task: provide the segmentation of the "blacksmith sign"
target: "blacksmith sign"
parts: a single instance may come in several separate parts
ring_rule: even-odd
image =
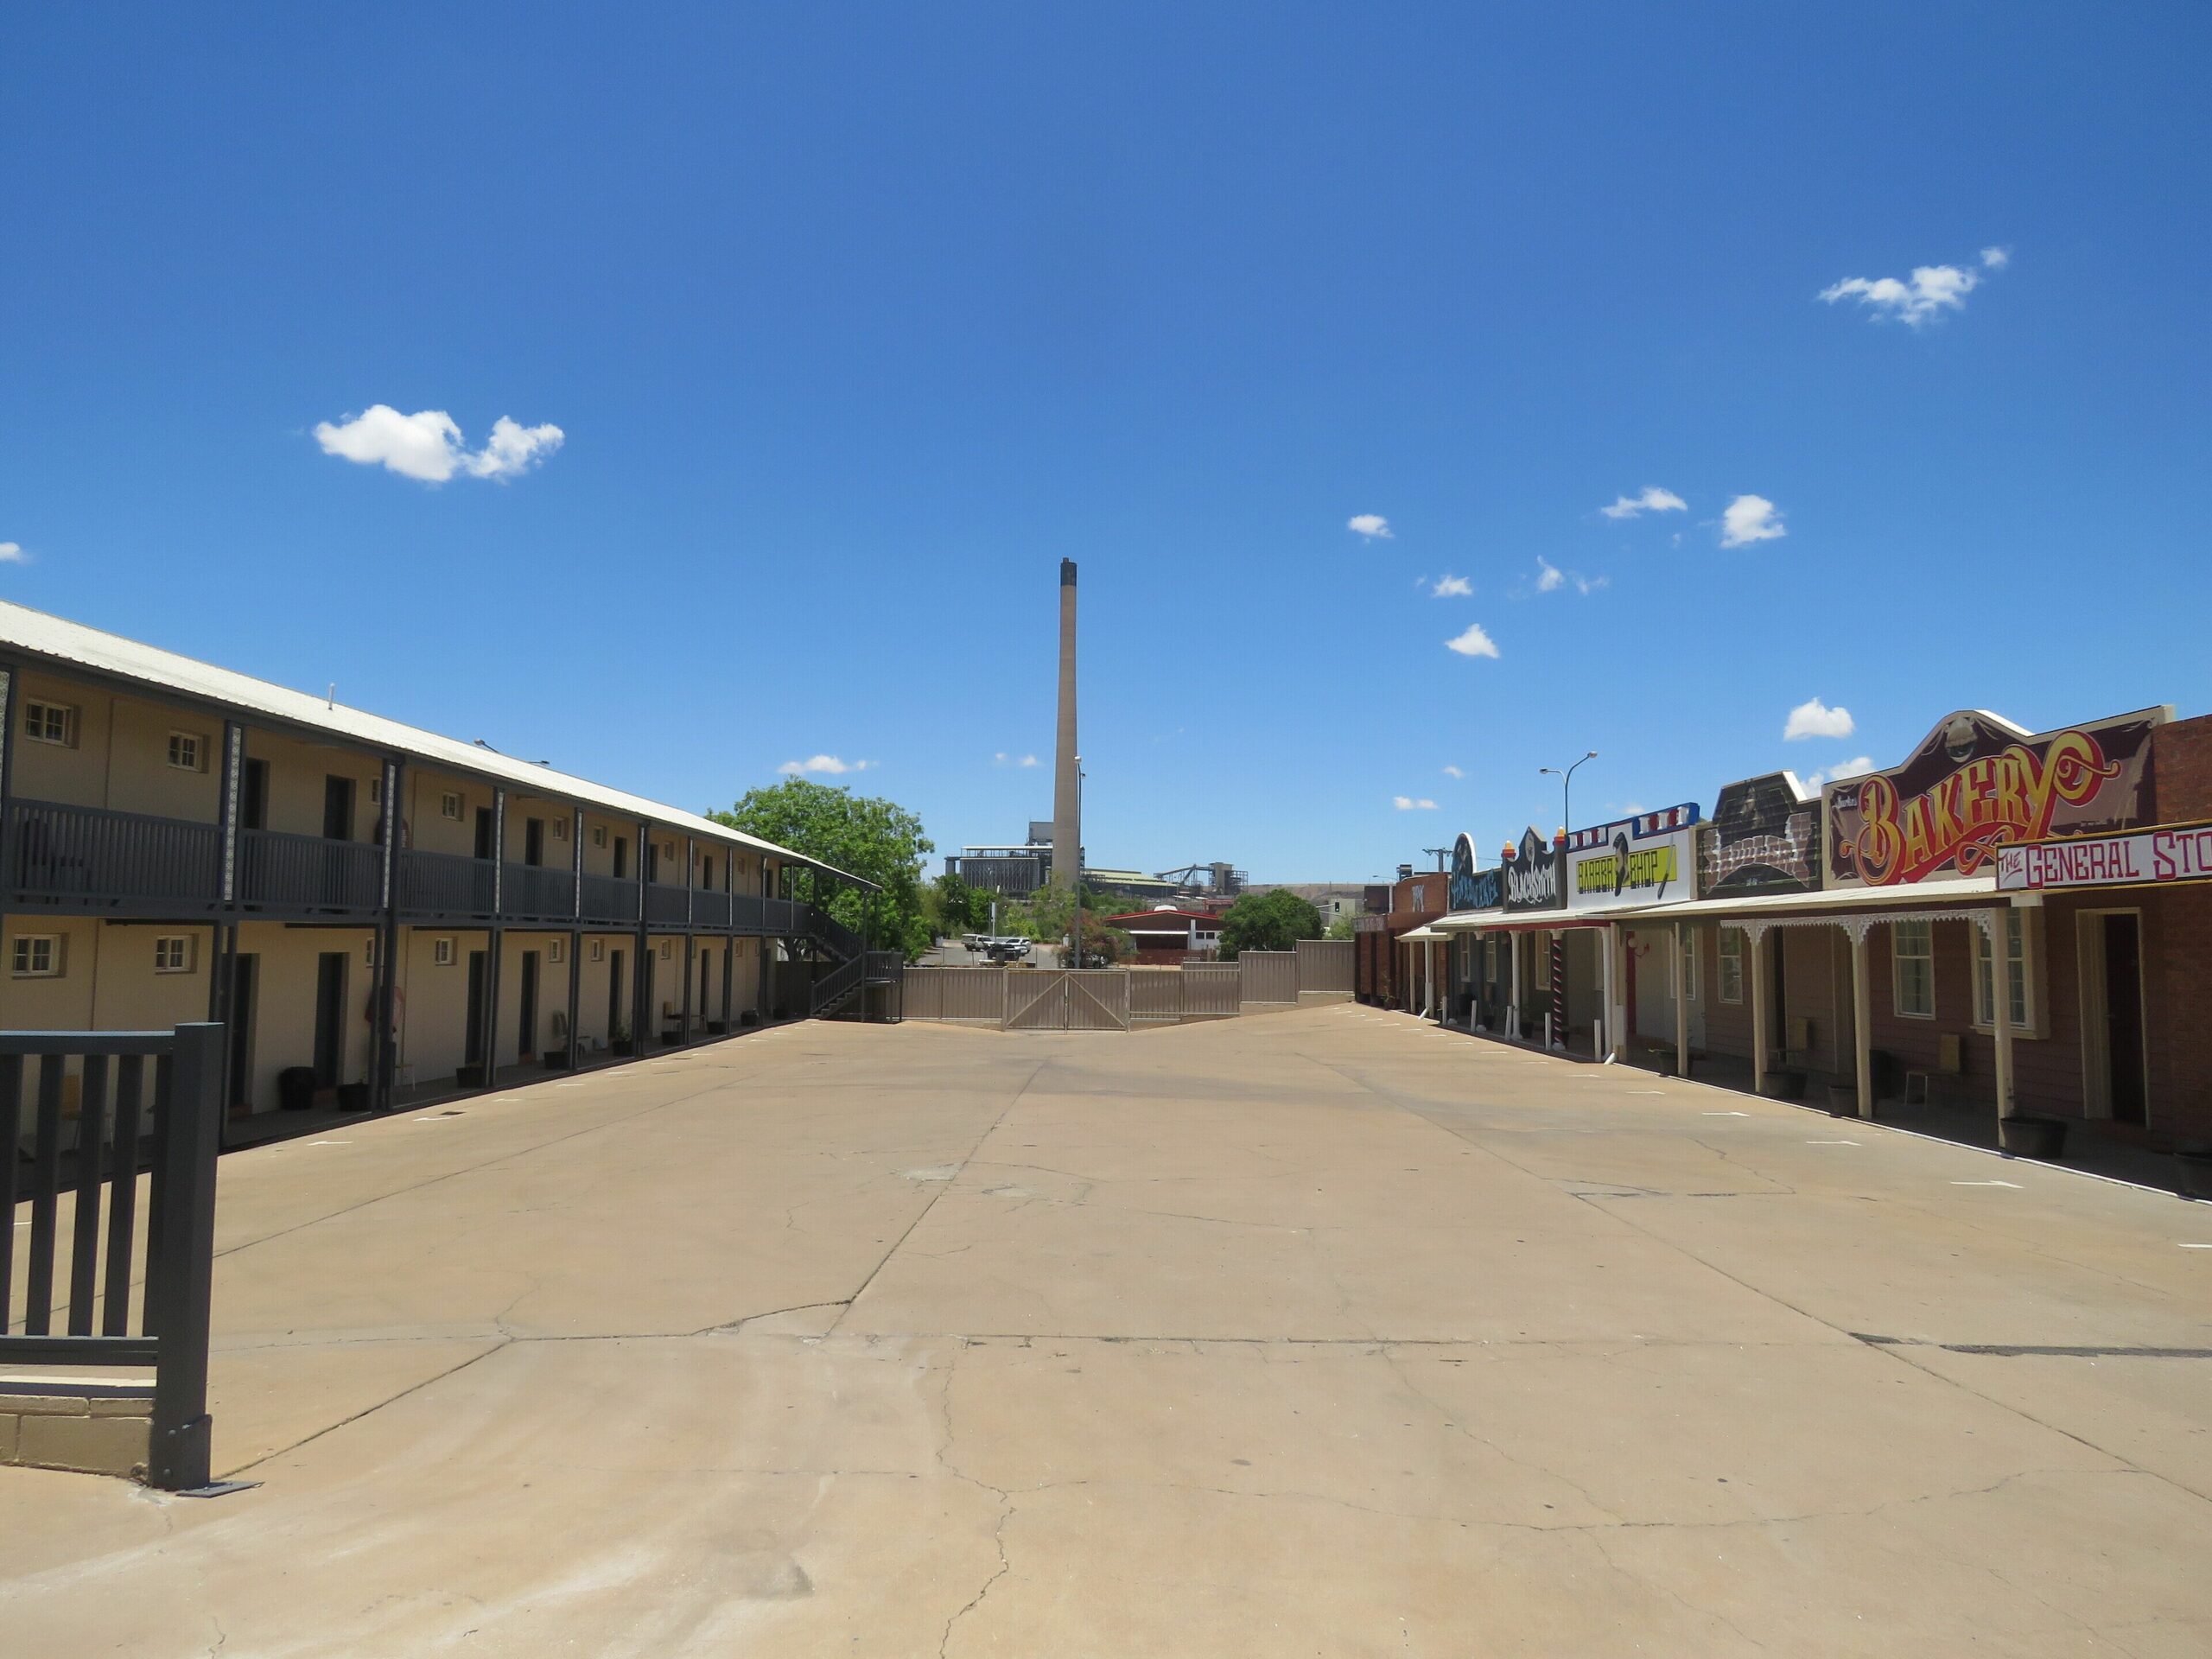
[[[1938,876],[1981,874],[2002,845],[2122,832],[2150,822],[2148,764],[2151,737],[2166,711],[2152,709],[2037,735],[1986,711],[1961,711],[1941,721],[1901,766],[1828,785],[1825,796],[1830,887],[1904,886]]]
[[[1700,830],[1698,844],[1699,890],[1706,897],[1813,892],[1821,887],[1821,800],[1788,771],[1732,783],[1721,789],[1713,821]]]
[[[1517,849],[1507,848],[1500,871],[1503,909],[1508,912],[1556,910],[1565,908],[1565,844],[1553,845],[1531,827],[1525,830]]]
[[[1572,832],[1567,843],[1568,905],[1574,910],[1679,902],[1695,897],[1694,874],[1699,807],[1688,804]]]
[[[1471,836],[1462,831],[1454,845],[1448,888],[1448,908],[1453,912],[1499,908],[1501,900],[1500,874],[1497,868],[1478,870],[1475,867],[1475,854]]]

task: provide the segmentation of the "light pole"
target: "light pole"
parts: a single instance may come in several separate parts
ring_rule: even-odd
[[[1595,750],[1587,753],[1564,770],[1548,766],[1540,767],[1540,775],[1547,774],[1560,776],[1562,780],[1562,829],[1571,834],[1572,825],[1569,796],[1572,777],[1580,766],[1599,756]]]

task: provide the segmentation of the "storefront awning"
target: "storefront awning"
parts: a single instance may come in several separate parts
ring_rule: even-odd
[[[1613,912],[1610,918],[1632,925],[1684,920],[1776,916],[1930,906],[1954,907],[1981,902],[2005,905],[2009,897],[1997,893],[1994,876],[1950,877],[1892,887],[1867,887],[1825,889],[1817,892],[1730,896]]]
[[[1433,942],[1448,938],[1449,935],[1440,931],[1432,923],[1399,935],[1397,942],[1401,944]]]

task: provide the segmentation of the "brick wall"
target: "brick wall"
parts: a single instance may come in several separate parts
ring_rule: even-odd
[[[2151,768],[2153,810],[2158,822],[2179,822],[2212,818],[2212,715],[2170,722],[2156,729],[2152,736]]]
[[[52,1381],[25,1385],[54,1392],[0,1389],[0,1464],[60,1469],[136,1478],[143,1476],[149,1458],[151,1401],[144,1389],[68,1381]]]

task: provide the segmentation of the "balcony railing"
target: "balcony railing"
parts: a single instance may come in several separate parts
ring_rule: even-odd
[[[733,924],[738,931],[778,938],[794,938],[804,931],[804,912],[807,907],[797,901],[751,894],[731,894]]]
[[[33,899],[78,899],[93,901],[167,900],[211,906],[219,900],[220,836],[216,825],[133,813],[35,801],[17,801],[9,807],[10,887]]]
[[[505,866],[501,898],[503,910],[507,916],[548,920],[569,921],[574,915],[576,895],[575,876],[571,870],[509,862]]]
[[[727,928],[730,923],[732,912],[730,894],[717,890],[696,889],[693,892],[692,919],[695,925],[702,928],[718,931]]]
[[[373,911],[382,904],[382,849],[375,845],[263,830],[249,830],[239,832],[238,896],[245,905],[293,909]]]
[[[493,907],[494,866],[493,861],[467,856],[410,849],[402,854],[399,872],[399,902],[402,911],[446,916],[490,916]]]
[[[634,925],[638,919],[638,883],[633,878],[605,876],[586,874],[582,878],[582,915],[585,920],[594,923]]]
[[[645,888],[648,922],[658,924],[683,924],[690,915],[686,888],[652,884]]]

